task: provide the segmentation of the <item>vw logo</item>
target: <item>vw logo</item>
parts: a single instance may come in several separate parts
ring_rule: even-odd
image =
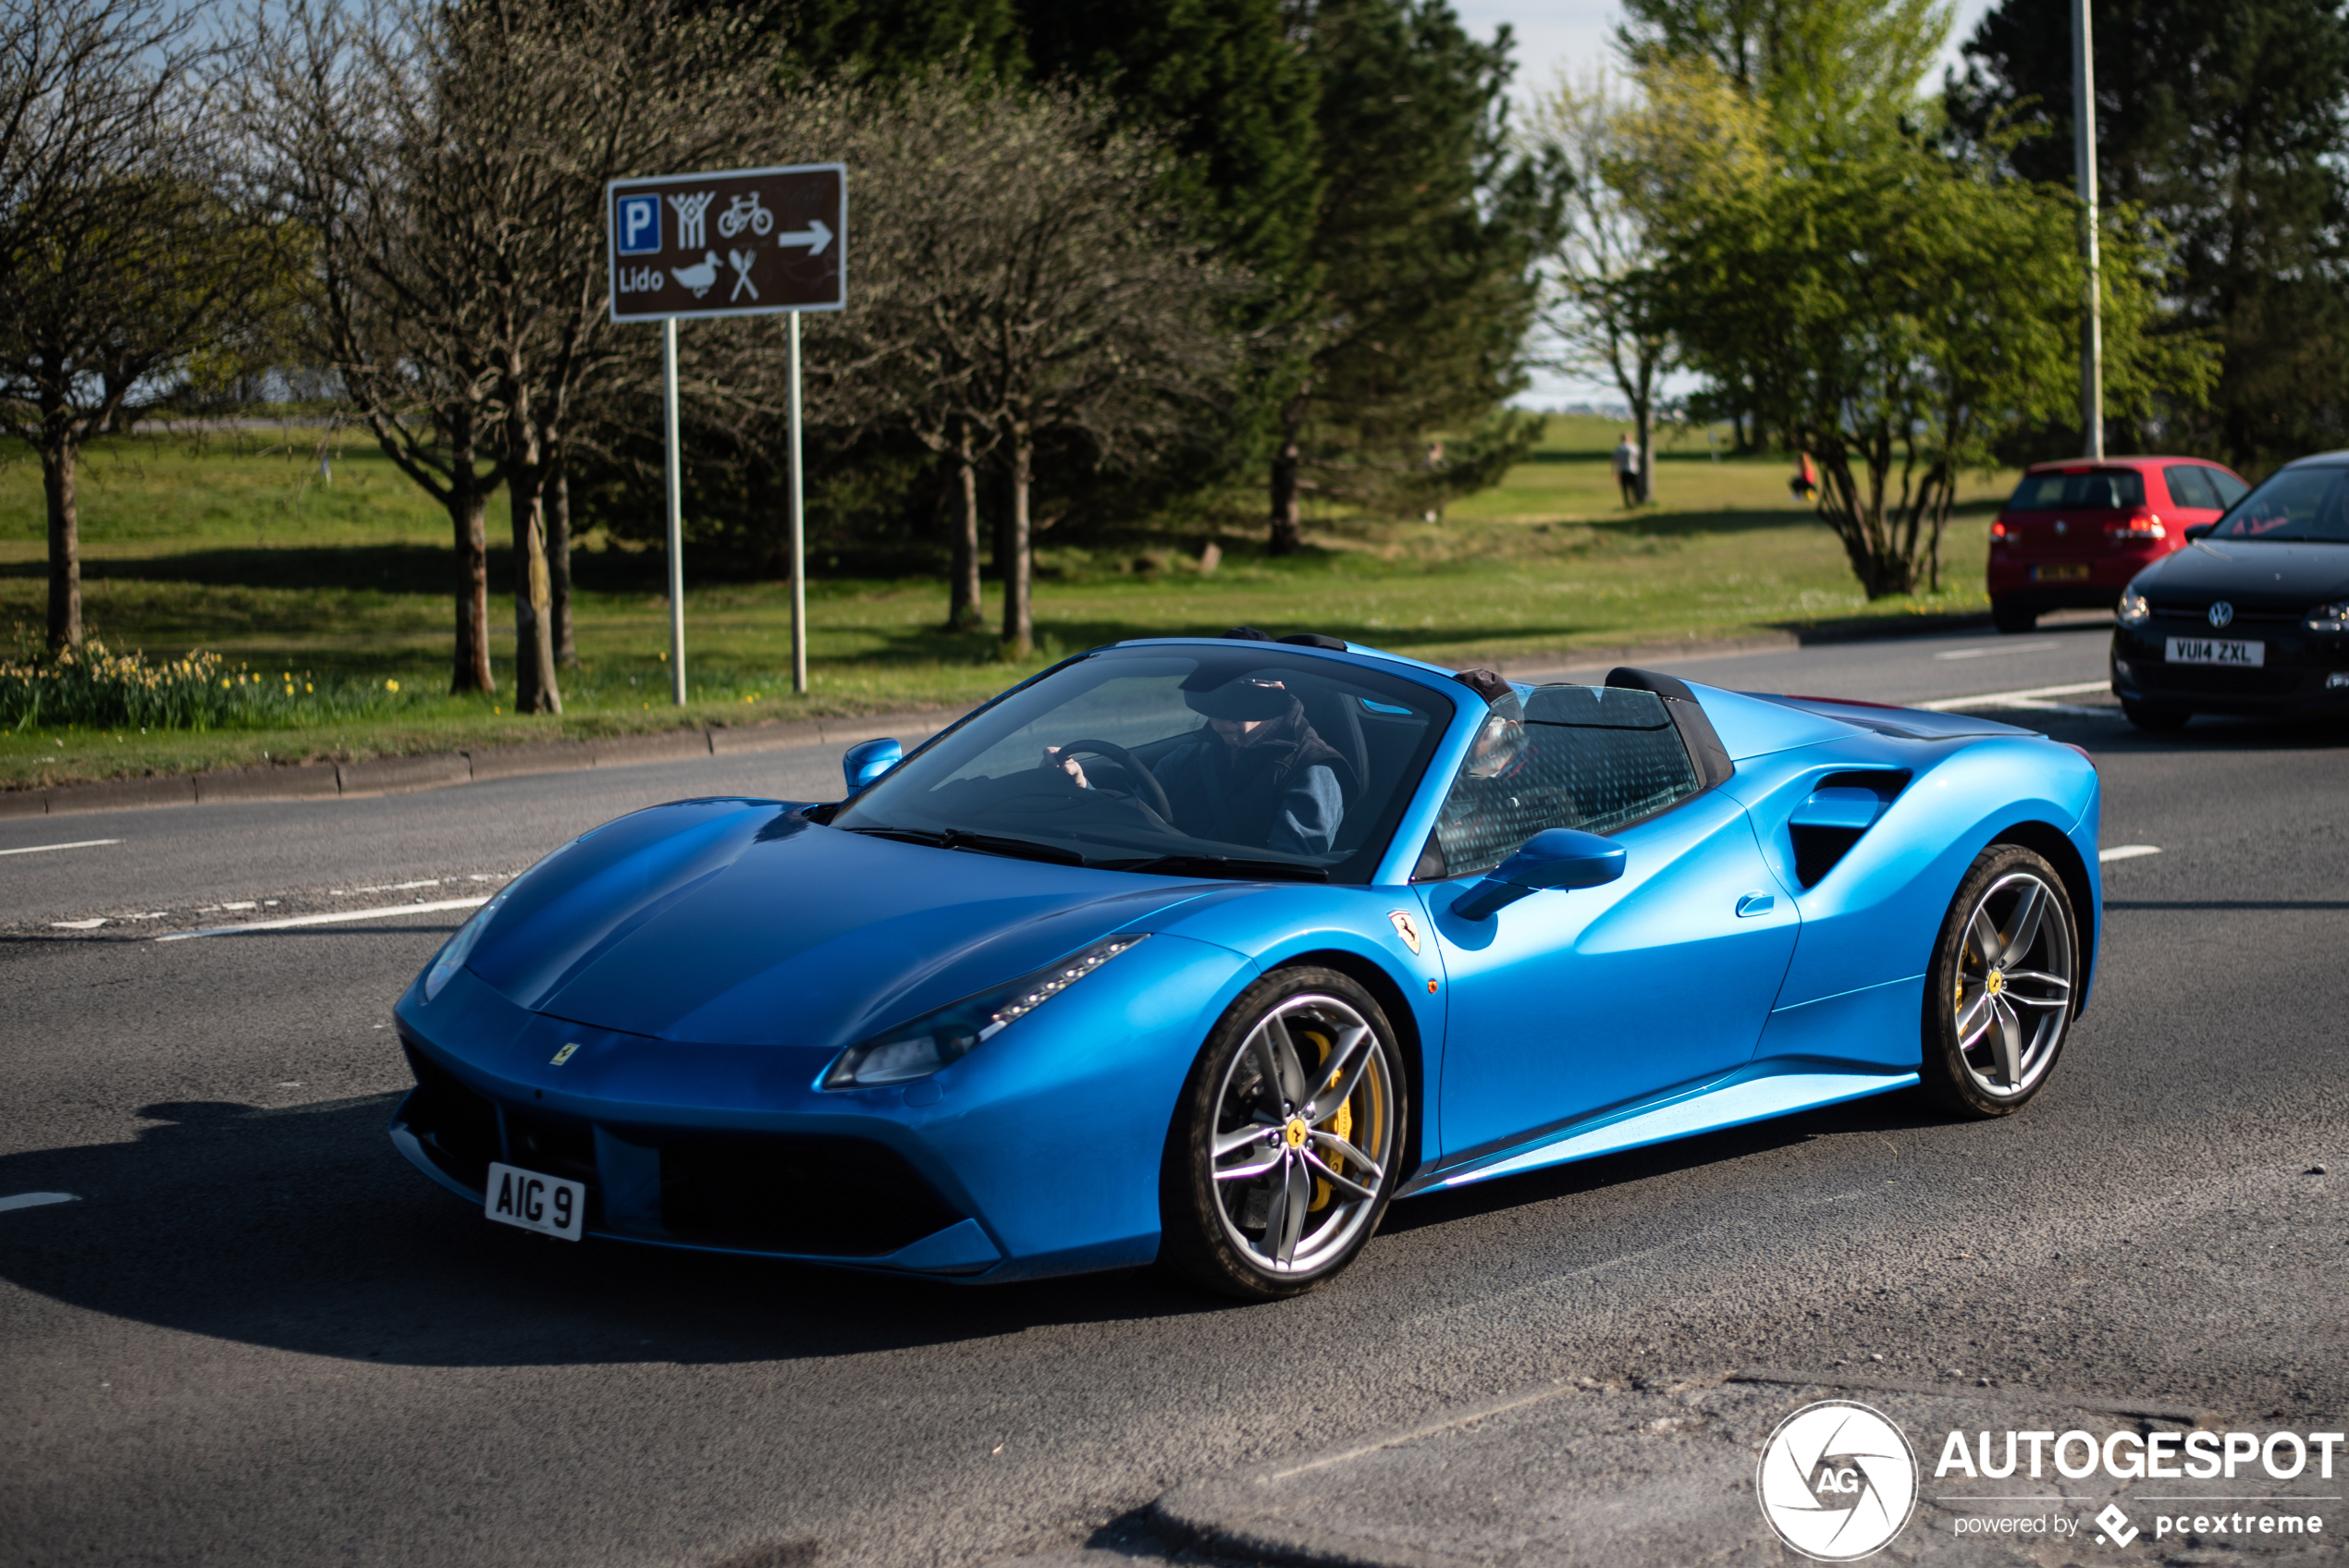
[[[2215,629],[2222,629],[2231,624],[2234,614],[2233,607],[2230,602],[2222,600],[2213,603],[2208,610],[2208,622]]]
[[[2067,533],[2067,525],[2063,520],[2057,520],[2054,525],[2054,533],[2059,536],[2064,536]]]

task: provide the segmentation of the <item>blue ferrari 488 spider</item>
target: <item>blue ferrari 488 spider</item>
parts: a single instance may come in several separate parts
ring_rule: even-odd
[[[391,1128],[408,1159],[496,1219],[540,1231],[984,1281],[1161,1264],[1208,1287],[1255,1299],[1294,1294],[1333,1276],[1364,1246],[1391,1200],[1920,1084],[1961,1117],[2012,1113],[2044,1086],[2087,995],[2097,929],[2098,778],[2084,752],[1997,722],[1847,702],[1731,692],[1627,668],[1600,684],[1517,685],[1338,642],[1237,630],[1224,637],[1132,641],[1075,656],[995,698],[902,759],[893,741],[855,747],[843,802],[700,798],[634,812],[561,846],[478,910],[396,1004],[416,1084]]]

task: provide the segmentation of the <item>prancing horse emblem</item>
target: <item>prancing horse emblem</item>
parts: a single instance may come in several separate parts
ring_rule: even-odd
[[[1411,915],[1404,911],[1391,912],[1389,917],[1398,935],[1415,956],[1422,950],[1420,937]]]

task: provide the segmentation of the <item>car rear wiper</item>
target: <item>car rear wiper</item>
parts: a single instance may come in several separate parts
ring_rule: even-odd
[[[1196,854],[1170,854],[1135,861],[1094,862],[1101,868],[1149,874],[1212,877],[1286,879],[1313,882],[1328,882],[1328,872],[1323,868],[1281,861]]]
[[[1083,865],[1087,864],[1081,853],[1057,846],[1016,838],[970,832],[953,828],[936,832],[895,827],[850,827],[852,832],[953,850],[963,850],[1069,865]]]

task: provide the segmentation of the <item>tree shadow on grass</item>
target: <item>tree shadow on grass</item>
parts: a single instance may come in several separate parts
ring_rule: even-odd
[[[1762,508],[1720,508],[1699,511],[1634,511],[1619,517],[1588,520],[1571,525],[1593,530],[1603,538],[1630,538],[1662,540],[1688,540],[1716,535],[1779,531],[1812,524],[1809,515],[1787,507]]]
[[[449,548],[415,543],[328,546],[225,547],[132,557],[97,557],[81,562],[84,582],[129,582],[188,583],[221,588],[368,591],[387,594],[449,595],[456,585],[455,556]],[[592,592],[662,592],[666,564],[658,554],[610,550],[573,553],[573,586]],[[511,547],[494,545],[487,552],[488,582],[493,601],[510,591],[514,574]],[[43,559],[0,562],[0,578],[46,579],[47,567]]]
[[[1262,622],[1258,627],[1276,637],[1308,631],[1392,652],[1530,640],[1558,640],[1591,631],[1591,628],[1558,622],[1418,628],[1373,627],[1333,617],[1302,617],[1295,621]],[[1038,618],[1035,630],[1039,648],[1071,655],[1125,641],[1159,638],[1219,637],[1234,625],[1228,608],[1220,615],[1173,623],[1140,624],[1107,619]],[[999,635],[991,627],[958,633],[933,627],[916,627],[888,633],[878,647],[858,656],[859,665],[989,664],[998,661]],[[1005,664],[1007,680],[1014,667]]]

